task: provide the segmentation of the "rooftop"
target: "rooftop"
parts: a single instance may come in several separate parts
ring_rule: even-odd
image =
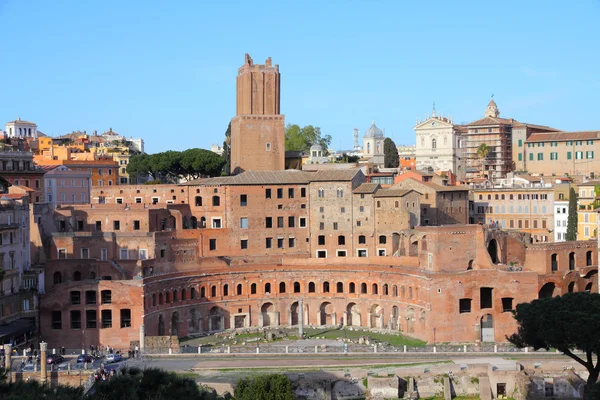
[[[600,131],[582,131],[580,132],[549,132],[535,133],[530,135],[526,142],[534,142],[557,141],[564,141],[583,140],[600,139]]]
[[[357,187],[353,190],[353,193],[358,194],[369,194],[373,193],[382,187],[377,183],[363,183]]]

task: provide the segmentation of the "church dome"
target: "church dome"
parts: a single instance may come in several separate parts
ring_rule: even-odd
[[[383,131],[376,126],[374,121],[373,120],[371,127],[366,130],[364,137],[367,138],[373,137],[377,138],[381,138],[385,137]]]

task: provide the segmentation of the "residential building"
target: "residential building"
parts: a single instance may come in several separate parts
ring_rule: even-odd
[[[578,184],[578,232],[577,236],[578,240],[583,240],[596,239],[598,236],[598,210],[600,207],[600,180],[593,180]]]
[[[557,133],[562,131],[546,126],[524,123],[515,121],[512,128],[512,159],[514,167],[514,171],[518,171],[532,173],[536,173],[535,169],[530,171],[526,164],[529,163],[529,150],[528,143],[532,135],[538,136],[536,135],[543,133]]]
[[[25,186],[34,190],[29,199],[33,204],[44,201],[44,192],[43,179],[45,171],[34,164],[33,159],[33,153],[26,151],[17,151],[12,147],[6,147],[0,150],[0,177],[4,178],[10,184],[16,186]]]
[[[54,167],[47,171],[44,177],[44,182],[46,201],[55,207],[59,204],[90,204],[91,172],[87,171],[72,170],[63,165]]]
[[[473,206],[473,223],[485,224],[511,230],[527,233],[531,236],[532,243],[551,242],[554,238],[553,232],[554,228],[554,189],[551,183],[539,183],[535,184],[527,183],[508,185],[476,185],[472,186]]]
[[[592,177],[600,171],[600,131],[589,131],[585,132],[553,132],[537,133],[530,135],[526,141],[523,150],[524,161],[523,168],[529,172],[545,176],[580,175]]]
[[[566,236],[567,230],[569,210],[568,205],[569,201],[559,200],[555,200],[554,205],[554,225],[555,223],[554,232],[554,242],[561,242],[566,240]]]
[[[112,156],[104,155],[98,155],[93,153],[77,152],[69,147],[57,146],[53,146],[48,153],[34,156],[34,160],[37,165],[45,167],[64,166],[73,171],[88,171],[91,175],[92,186],[109,186],[118,185],[120,181],[119,175],[121,166],[115,161]]]

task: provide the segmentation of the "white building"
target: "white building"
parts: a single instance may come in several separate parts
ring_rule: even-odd
[[[568,205],[569,201],[554,201],[554,219],[555,223],[554,230],[554,241],[559,242],[566,241],[566,237],[568,220]]]
[[[211,144],[210,151],[219,155],[222,156],[224,152],[224,150],[223,146],[219,146],[218,144]]]
[[[364,144],[363,151],[363,157],[369,159],[372,163],[380,165],[384,165],[384,144],[385,136],[383,131],[376,126],[373,120],[371,127],[366,130],[363,139]]]
[[[450,171],[457,175],[459,179],[463,178],[465,174],[464,160],[462,156],[460,126],[454,124],[450,117],[437,116],[435,107],[431,115],[427,114],[424,122],[418,121],[414,129],[416,133],[416,149],[415,153],[417,170],[426,170],[431,169],[435,171]]]
[[[19,117],[17,120],[6,123],[6,134],[8,138],[25,138],[38,139],[37,125],[35,123],[24,121]]]
[[[46,201],[51,204],[54,208],[59,204],[90,204],[91,172],[87,171],[78,171],[72,170],[64,166],[59,166],[47,172],[44,176],[44,182]]]

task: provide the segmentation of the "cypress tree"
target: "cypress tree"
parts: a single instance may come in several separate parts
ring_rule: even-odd
[[[577,225],[578,221],[577,210],[577,195],[575,189],[571,188],[569,193],[568,220],[567,226],[566,241],[573,241],[577,240]]]
[[[387,137],[384,141],[384,168],[397,168],[399,165],[399,157],[398,150],[393,140]]]

